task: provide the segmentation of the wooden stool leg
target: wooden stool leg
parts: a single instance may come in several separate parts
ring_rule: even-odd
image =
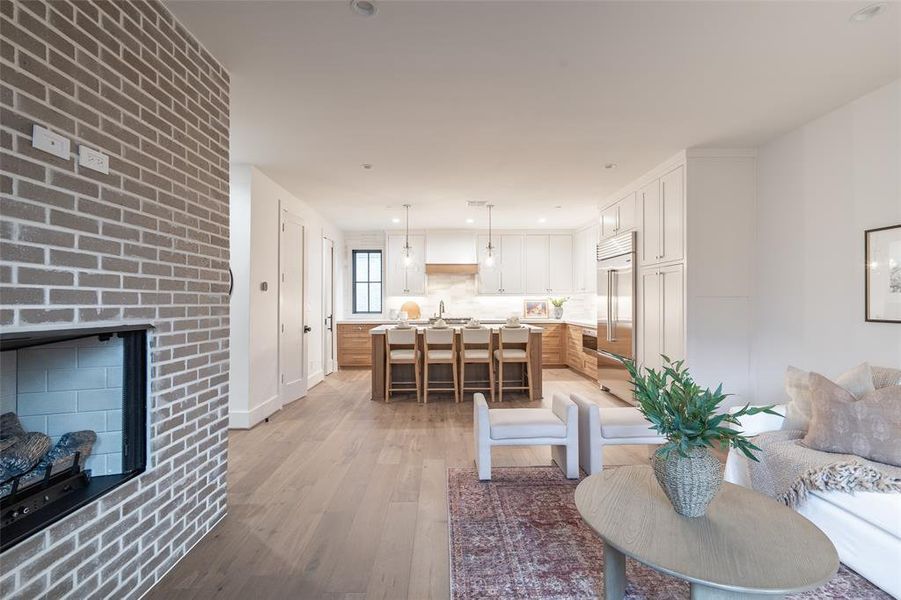
[[[495,401],[495,385],[494,368],[493,359],[489,359],[488,365],[489,379],[490,396],[490,400],[493,404]]]
[[[390,398],[391,382],[391,364],[390,360],[386,361],[385,384],[385,403],[388,403]]]
[[[499,359],[498,364],[498,371],[497,375],[498,383],[498,401],[503,403],[503,388],[504,378],[503,361]]]
[[[424,362],[424,367],[423,390],[423,403],[427,404],[428,400],[429,382],[429,364],[427,358]]]
[[[458,365],[456,360],[452,360],[451,367],[452,365],[453,390],[454,394],[454,398],[455,404],[459,402],[458,372]]]
[[[459,395],[462,399],[463,394],[465,391],[465,366],[466,364],[461,358],[459,376],[460,380]]]
[[[414,376],[416,388],[416,395],[417,403],[421,402],[421,382],[420,384],[421,374],[420,372],[421,368],[418,359],[414,359],[414,365],[413,363],[414,372]]]
[[[531,362],[529,359],[526,363],[526,372],[528,380],[528,390],[529,400],[533,401],[534,399],[533,380],[532,375],[532,367]]]

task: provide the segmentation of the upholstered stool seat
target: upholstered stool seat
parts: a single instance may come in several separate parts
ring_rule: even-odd
[[[450,350],[428,350],[428,357],[431,362],[434,362],[439,360],[450,361],[453,357],[453,352]]]
[[[504,360],[522,362],[522,359],[526,359],[527,355],[526,351],[522,349],[509,349],[501,350],[499,349],[494,351],[495,358],[500,360],[502,356]]]
[[[607,445],[661,445],[667,441],[653,430],[651,424],[637,408],[629,407],[599,407],[598,404],[578,394],[572,393],[569,398],[578,406],[579,418],[579,451],[581,468],[588,474],[600,473],[603,469],[603,447]]]
[[[532,408],[516,408],[518,409],[490,410],[489,415],[491,438],[496,440],[503,439],[516,439],[540,437],[557,437],[562,438],[566,436],[566,423],[558,417],[550,409]]]
[[[418,351],[411,349],[400,349],[396,350],[390,350],[390,358],[395,361],[402,360],[413,360],[416,358]]]
[[[473,359],[483,361],[487,361],[490,357],[488,349],[466,349],[466,357],[469,359]]]
[[[501,445],[551,445],[554,462],[563,470],[567,478],[573,479],[579,477],[578,408],[574,402],[561,393],[553,396],[551,409],[539,408],[489,409],[483,393],[476,393],[474,397],[474,428],[476,451],[476,462],[479,480],[491,480],[491,447]]]

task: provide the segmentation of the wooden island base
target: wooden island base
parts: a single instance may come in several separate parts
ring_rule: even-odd
[[[386,366],[385,329],[391,326],[380,326],[370,330],[372,363],[371,372],[371,401],[385,401],[385,372]],[[528,325],[530,329],[530,359],[536,400],[542,398],[542,328]],[[467,364],[465,378],[467,387],[488,387],[488,368],[486,364]],[[411,394],[415,393],[413,365],[395,365],[393,369],[392,384],[409,384]],[[504,370],[504,382],[513,385],[520,385],[525,379],[525,364],[506,363]],[[435,364],[430,366],[430,382],[452,382],[452,373],[450,364]],[[434,392],[429,395],[439,401],[447,399],[453,401],[453,395],[449,392]],[[423,328],[419,327],[417,332],[419,348],[423,349]],[[497,348],[498,341],[497,326],[492,331],[493,348]],[[509,391],[505,395],[518,397],[526,394],[520,391]],[[474,392],[466,392],[463,396],[463,401],[471,401]],[[459,328],[455,328],[458,347],[462,344]],[[392,398],[401,392],[392,392]],[[486,390],[485,395],[490,396]]]

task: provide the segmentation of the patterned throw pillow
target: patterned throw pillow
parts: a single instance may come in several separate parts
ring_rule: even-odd
[[[786,411],[786,415],[782,426],[782,430],[796,430],[807,431],[811,419],[813,396],[810,381],[810,373],[789,365],[785,377],[785,390],[790,399]],[[868,363],[862,363],[839,376],[835,381],[837,385],[851,393],[855,397],[859,397],[875,389],[872,369]]]
[[[810,384],[813,397],[811,422],[803,443],[811,448],[827,452],[853,454],[868,459],[901,467],[901,386],[890,386],[868,392],[857,398],[847,390],[819,374],[810,372]]]

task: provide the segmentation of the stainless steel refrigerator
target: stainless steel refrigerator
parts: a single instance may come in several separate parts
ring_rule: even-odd
[[[636,263],[636,233],[632,232],[603,240],[598,246],[597,263],[597,307],[598,313],[597,326],[598,377],[601,388],[627,402],[634,404],[631,381],[627,371],[615,355],[634,359],[636,351],[635,321]]]

